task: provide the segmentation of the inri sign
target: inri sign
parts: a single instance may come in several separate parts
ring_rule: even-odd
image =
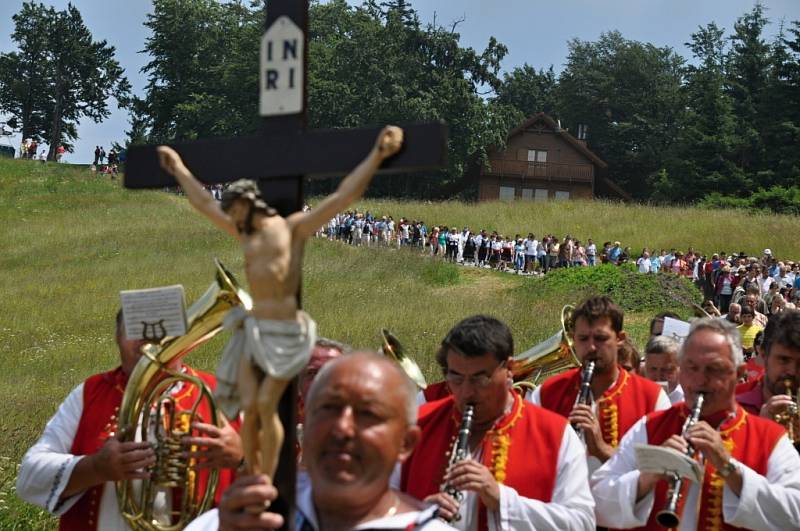
[[[260,116],[271,116],[298,113],[303,112],[304,60],[304,36],[302,31],[288,16],[280,16],[269,28],[262,37],[260,55]]]

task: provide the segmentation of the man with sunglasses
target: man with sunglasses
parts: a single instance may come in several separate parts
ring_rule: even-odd
[[[463,320],[452,329],[442,343],[437,357],[452,396],[423,405],[420,409],[418,423],[422,431],[420,442],[402,467],[401,489],[415,497],[440,505],[440,515],[460,530],[595,529],[594,504],[588,487],[586,463],[582,446],[565,418],[525,402],[512,388],[510,365],[513,348],[512,334],[505,324],[491,317],[478,315]],[[448,468],[449,456],[461,424],[463,411],[470,404],[475,407],[468,442],[470,457]],[[462,493],[460,501],[440,489],[445,484]]]

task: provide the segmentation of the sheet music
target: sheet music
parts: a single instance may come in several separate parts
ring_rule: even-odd
[[[684,478],[697,483],[702,483],[703,469],[699,463],[686,455],[676,450],[660,446],[640,444],[635,444],[635,453],[638,465],[639,471],[660,474],[675,473]]]
[[[185,334],[187,330],[187,324],[184,299],[184,290],[182,284],[162,287],[136,290],[126,290],[120,292],[126,334],[129,339],[160,339],[167,336],[180,336]]]
[[[682,344],[685,339],[688,335],[690,330],[690,323],[681,320],[668,317],[664,317],[664,322],[662,335],[670,337],[680,344]]]

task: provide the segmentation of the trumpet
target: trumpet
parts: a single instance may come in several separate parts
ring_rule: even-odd
[[[592,380],[596,362],[592,359],[583,367],[581,375],[581,384],[579,393],[576,399],[575,405],[582,404],[590,405],[591,380]],[[582,442],[584,439],[584,435],[582,430],[575,425],[573,426]]]
[[[463,413],[462,419],[456,439],[450,453],[447,470],[449,471],[455,464],[467,458],[469,454],[469,440],[474,412],[474,404],[468,404]],[[461,503],[464,497],[463,493],[457,489],[448,482],[441,486],[441,491],[446,493],[455,499],[457,503]],[[461,515],[457,513],[453,518],[454,521],[458,521]]]
[[[784,411],[775,415],[774,420],[785,427],[789,440],[794,444],[800,442],[800,430],[796,429],[800,420],[800,408],[798,405],[800,402],[800,388],[796,394],[793,394],[792,388],[793,386],[793,380],[788,378],[783,382],[786,389],[786,393],[793,401]]]
[[[679,475],[673,473],[670,479],[670,485],[667,502],[665,506],[656,516],[656,520],[662,527],[670,529],[680,527],[681,517],[678,511],[678,504],[680,500],[683,480]],[[681,436],[685,438],[688,431],[699,420],[704,401],[704,393],[698,393],[690,415],[683,424]],[[695,451],[691,444],[688,444],[686,455],[690,457],[694,457]]]

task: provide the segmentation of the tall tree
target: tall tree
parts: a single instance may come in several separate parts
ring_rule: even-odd
[[[114,48],[105,41],[94,41],[77,8],[70,4],[63,11],[28,1],[14,17],[15,29],[12,37],[19,47],[19,51],[0,55],[0,90],[2,110],[16,117],[22,125],[23,136],[47,141],[50,147],[48,159],[55,160],[58,145],[70,146],[70,142],[77,138],[77,125],[81,119],[87,117],[98,123],[109,115],[108,98],[115,97],[120,105],[126,105],[130,89],[122,69],[114,58]]]
[[[520,111],[523,116],[527,117],[539,112],[543,112],[553,116],[557,116],[556,88],[557,80],[552,64],[547,70],[542,69],[538,71],[527,63],[520,67],[516,67],[510,72],[503,73],[503,80],[497,91],[496,101],[502,104],[509,105]]]
[[[681,88],[684,59],[672,50],[625,39],[619,32],[602,33],[599,41],[591,42],[575,39],[570,42],[566,67],[560,76],[557,93],[559,113],[565,126],[574,127],[580,123],[588,125],[589,131],[588,143],[609,165],[612,177],[635,197],[646,198],[650,192],[647,178],[663,167],[664,158],[676,141],[685,110],[684,95]]]
[[[711,23],[691,35],[691,40],[685,44],[692,52],[695,62],[686,66],[684,88],[687,101],[687,111],[680,130],[678,142],[665,160],[663,170],[652,177],[652,198],[660,200],[690,201],[701,198],[711,192],[743,193],[751,188],[743,171],[732,161],[734,148],[738,142],[732,98],[727,91],[726,72],[727,51],[724,30]]]
[[[238,2],[220,3],[214,0],[153,0],[153,11],[144,23],[152,31],[143,48],[152,58],[142,71],[148,75],[143,110],[140,105],[139,119],[145,119],[148,126],[148,140],[156,142],[251,133],[258,127],[257,107],[258,99],[258,60],[259,40],[263,27],[263,10]]]
[[[20,126],[22,137],[42,141],[45,136],[47,128],[46,110],[48,106],[47,71],[48,56],[50,48],[51,21],[55,18],[55,10],[36,3],[25,3],[20,11],[12,17],[16,28],[11,36],[13,41],[17,43],[19,51],[0,54],[0,110],[16,118]]]
[[[735,147],[736,164],[746,172],[754,172],[761,168],[766,147],[761,136],[761,132],[766,120],[771,119],[761,113],[765,100],[771,64],[770,46],[763,37],[764,29],[768,23],[763,5],[758,2],[750,12],[739,18],[734,25],[734,34],[730,37],[732,48],[728,56],[728,80],[736,121],[736,131],[740,143]]]

